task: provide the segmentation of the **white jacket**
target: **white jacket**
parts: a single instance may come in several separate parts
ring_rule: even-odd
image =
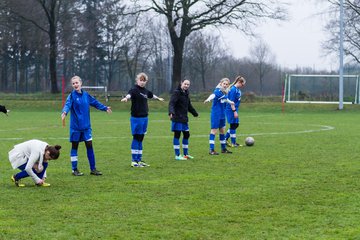
[[[9,153],[9,160],[14,170],[15,169],[26,163],[25,170],[35,183],[39,183],[41,179],[33,172],[32,168],[37,161],[38,163],[38,167],[41,172],[43,165],[43,158],[45,151],[46,146],[48,146],[48,143],[38,140],[34,139],[15,145],[14,147]]]

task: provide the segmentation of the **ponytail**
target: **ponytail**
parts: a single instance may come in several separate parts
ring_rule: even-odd
[[[230,88],[236,84],[238,82],[242,82],[244,85],[246,82],[245,78],[239,75],[240,76],[237,76],[233,83],[228,87]]]
[[[60,145],[57,145],[53,146],[47,146],[45,150],[49,151],[49,154],[52,159],[58,159],[59,155],[60,155],[60,151],[61,147]]]

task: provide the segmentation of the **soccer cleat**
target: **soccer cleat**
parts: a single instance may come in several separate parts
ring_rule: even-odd
[[[194,157],[190,155],[184,155],[184,158],[189,159],[194,159]]]
[[[143,167],[148,167],[151,166],[143,161],[139,161],[138,164],[139,164]]]
[[[228,150],[226,148],[222,150],[221,153],[232,154],[232,152]]]
[[[132,161],[131,163],[131,167],[145,167],[143,166],[138,162]]]
[[[232,147],[232,143],[228,140],[230,139],[226,140],[226,144],[228,147]]]
[[[237,143],[233,143],[235,144],[231,144],[231,147],[242,147],[242,145]]]
[[[183,160],[187,160],[187,158],[186,158],[181,155],[177,156],[175,156],[175,160],[179,160],[179,161]]]
[[[214,150],[210,150],[209,154],[212,155],[219,155],[219,153]]]
[[[11,176],[11,181],[14,182],[17,187],[25,187],[25,184],[21,184],[20,181],[21,180],[16,180],[14,176],[15,175]]]
[[[44,182],[41,184],[36,184],[36,186],[41,187],[47,187],[51,186],[51,184]]]
[[[93,169],[92,171],[91,169],[90,175],[94,175],[98,176],[102,175],[102,172],[97,170],[98,169]]]
[[[72,175],[75,176],[83,176],[84,174],[77,169],[76,169],[72,171]]]

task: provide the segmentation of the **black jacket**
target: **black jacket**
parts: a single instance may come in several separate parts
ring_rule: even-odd
[[[195,117],[199,116],[198,115],[198,114],[192,105],[189,96],[189,92],[187,91],[188,90],[184,91],[179,86],[173,93],[170,100],[169,105],[169,115],[172,114],[173,116],[172,121],[184,123],[188,123],[188,117],[187,113],[190,112]]]

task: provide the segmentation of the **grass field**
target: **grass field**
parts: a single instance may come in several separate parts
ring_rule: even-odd
[[[196,158],[188,161],[175,161],[166,103],[151,102],[148,133],[145,138],[143,159],[152,167],[136,169],[130,167],[130,150],[129,103],[111,102],[114,112],[110,115],[97,111],[92,111],[93,140],[98,169],[103,172],[103,176],[90,176],[84,145],[79,145],[79,168],[86,174],[82,177],[72,177],[69,156],[68,125],[64,129],[61,124],[59,103],[50,101],[8,101],[4,104],[12,110],[10,116],[0,115],[0,239],[203,239],[360,239],[359,215],[360,201],[360,164],[358,150],[360,146],[359,106],[345,106],[344,110],[338,111],[334,105],[286,105],[284,113],[279,103],[243,103],[240,114],[241,120],[238,136],[241,143],[246,136],[253,135],[256,141],[255,146],[235,149],[232,155],[208,156],[209,113],[210,105],[194,103],[200,114],[199,118],[190,117],[190,153]],[[47,182],[53,184],[48,188],[35,187],[30,178],[23,181],[29,186],[17,189],[10,181],[10,176],[18,171],[12,170],[6,154],[15,144],[33,138],[41,139],[51,144],[63,145],[60,158],[49,163]],[[218,140],[215,147],[220,150]]]

